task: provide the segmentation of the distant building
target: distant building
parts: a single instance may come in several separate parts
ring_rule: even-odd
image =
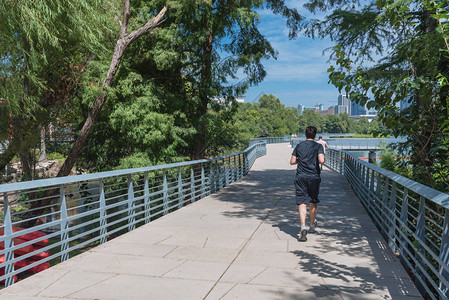
[[[322,110],[318,112],[322,115],[333,115],[334,113],[334,106],[329,107],[327,110]]]
[[[372,115],[377,116],[378,113],[376,109],[375,108],[371,108],[367,113],[368,115]]]
[[[359,104],[354,101],[351,101],[351,116],[360,115],[366,115],[367,113],[366,105],[363,105],[363,106]]]
[[[324,109],[324,105],[320,103],[316,103],[313,107],[305,107],[304,105],[300,104],[297,106],[299,112],[299,116],[300,114],[301,116],[305,109],[306,110],[312,110],[321,114],[322,114],[323,111],[326,112]]]
[[[338,100],[337,104],[340,105],[344,106],[348,106],[350,105],[350,101],[348,96],[346,95],[340,95],[338,96]]]
[[[377,115],[377,112],[375,108],[368,109],[366,103],[365,105],[361,105],[357,103],[354,101],[350,101],[351,105],[351,112],[350,117],[354,119],[358,120],[362,117],[366,117],[370,123]]]
[[[348,95],[339,95],[338,97],[338,101],[336,106],[334,106],[334,114],[348,113],[348,115],[351,115],[351,104],[349,98],[346,96]]]
[[[335,106],[334,107],[334,114],[338,114],[347,113],[349,116],[350,112],[350,106],[344,105],[337,105]]]
[[[319,111],[324,111],[324,105],[320,103],[319,103],[315,105],[315,109]]]

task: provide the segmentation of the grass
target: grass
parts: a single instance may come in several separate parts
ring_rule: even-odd
[[[62,154],[57,152],[52,152],[54,153],[49,153],[47,154],[47,158],[48,160],[52,160],[65,161],[66,157],[66,156]]]

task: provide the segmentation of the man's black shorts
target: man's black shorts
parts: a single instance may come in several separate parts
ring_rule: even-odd
[[[295,180],[296,196],[296,204],[299,205],[301,204],[318,203],[320,202],[318,198],[320,184],[321,180],[320,177],[310,177],[296,176]]]

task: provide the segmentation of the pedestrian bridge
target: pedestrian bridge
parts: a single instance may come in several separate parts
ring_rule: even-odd
[[[97,180],[97,186],[90,182],[83,193],[70,190],[68,182],[50,181],[28,187],[31,193],[45,185],[60,189],[58,209],[48,209],[59,216],[52,219],[52,213],[47,213],[48,223],[34,227],[43,230],[52,224],[56,248],[47,247],[54,256],[64,261],[48,269],[12,284],[13,274],[21,274],[11,266],[20,258],[14,257],[12,239],[17,236],[7,227],[17,226],[17,213],[12,210],[14,193],[10,185],[3,185],[1,192],[11,200],[5,211],[3,243],[12,248],[4,250],[7,287],[0,291],[0,299],[16,300],[85,299],[419,299],[425,294],[434,299],[447,299],[447,235],[448,221],[447,198],[440,194],[432,194],[423,188],[420,195],[403,179],[353,158],[344,152],[330,151],[327,155],[327,165],[322,174],[317,232],[308,234],[308,242],[298,242],[299,220],[292,182],[295,174],[295,166],[288,165],[292,149],[288,143],[257,146],[257,153],[234,154],[223,158],[221,164],[202,160],[201,167],[189,167],[190,175],[182,171],[187,165],[174,166],[175,173],[166,168],[158,175],[155,168],[137,170],[143,174],[116,172],[113,180],[98,179],[97,175],[85,175],[82,182]],[[119,198],[111,186],[122,184],[127,216],[120,218],[123,205],[112,204],[108,200]],[[69,203],[76,197],[89,200],[90,209],[95,213],[95,217]],[[75,249],[87,245],[90,240],[102,243],[79,255],[69,258]],[[159,194],[153,188],[150,178],[158,178],[163,189]],[[431,240],[430,230],[441,239],[430,246],[424,240]],[[78,235],[83,236],[85,242],[71,243]],[[100,193],[97,198],[85,196],[88,191]],[[412,195],[418,203],[417,212],[413,207]],[[24,194],[25,186],[16,188]],[[88,228],[82,228],[80,224],[91,224]],[[431,226],[430,218],[437,226]],[[439,204],[430,204],[434,199]],[[129,231],[116,237],[122,231]],[[84,223],[74,221],[83,219]]]

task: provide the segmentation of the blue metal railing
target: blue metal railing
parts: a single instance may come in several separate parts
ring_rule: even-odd
[[[4,258],[0,265],[0,269],[5,272],[0,274],[0,281],[4,281],[7,287],[15,282],[14,276],[54,259],[67,260],[74,250],[97,243],[104,243],[110,238],[134,229],[153,220],[216,192],[239,179],[248,173],[257,158],[266,154],[266,143],[257,143],[243,151],[216,158],[164,165],[89,174],[0,185],[0,194],[3,198],[3,216],[0,228],[4,233],[0,238],[0,257]],[[21,238],[36,231],[44,231],[48,235],[26,240]],[[17,231],[24,222],[37,223],[35,227]],[[49,251],[50,254],[36,261],[36,256]],[[28,264],[23,266],[24,260]],[[23,253],[24,249],[30,250]]]
[[[249,144],[250,146],[254,144],[261,143],[269,144],[278,143],[286,143],[290,142],[291,138],[291,136],[285,136],[281,137],[268,137],[254,138],[249,140]]]
[[[347,151],[329,149],[326,153],[326,166],[344,175],[348,181],[393,251],[398,255],[402,263],[413,275],[412,277],[423,295],[427,294],[431,299],[448,299],[449,295],[449,195],[438,191],[394,173],[368,163],[357,158]]]
[[[404,142],[404,138],[330,138],[322,137],[327,142],[328,146],[335,149],[350,150],[379,150],[383,148],[387,145],[395,143]],[[291,146],[294,147],[302,141],[305,140],[305,136],[301,138],[295,138],[291,140]]]

